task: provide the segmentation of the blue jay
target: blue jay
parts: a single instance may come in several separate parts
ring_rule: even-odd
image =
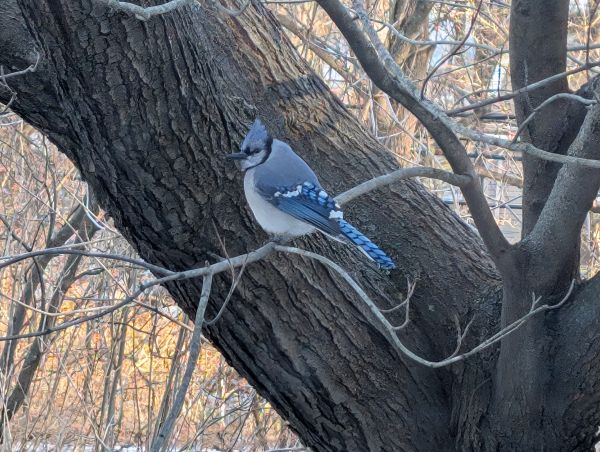
[[[383,269],[393,269],[396,265],[382,250],[359,231],[343,219],[343,213],[336,201],[323,190],[315,174],[305,161],[294,152],[287,143],[272,138],[263,124],[257,118],[243,141],[240,152],[227,155],[228,159],[236,160],[239,168],[244,174],[244,189],[248,204],[261,227],[269,234],[281,237],[295,237],[309,234],[317,230],[339,241],[352,243]]]

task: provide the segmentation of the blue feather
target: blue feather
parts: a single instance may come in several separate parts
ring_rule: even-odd
[[[392,259],[385,254],[382,250],[356,228],[344,220],[340,218],[338,221],[342,234],[350,241],[361,249],[366,254],[378,264],[381,268],[389,270],[394,269],[396,266]]]
[[[368,257],[372,259],[383,269],[395,269],[395,263],[379,247],[353,226],[343,219],[341,210],[335,199],[329,196],[321,187],[309,182],[293,187],[280,188],[275,194],[271,201],[281,210],[300,220],[305,221],[323,232],[335,238],[342,237],[360,248]]]

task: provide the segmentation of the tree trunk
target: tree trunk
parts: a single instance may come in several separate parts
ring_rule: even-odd
[[[243,196],[241,176],[221,158],[237,146],[255,115],[262,117],[276,136],[289,142],[315,169],[331,195],[398,167],[392,156],[367,134],[295,52],[271,14],[255,2],[239,17],[225,16],[203,3],[143,22],[89,0],[17,0],[21,13],[10,0],[0,4],[0,65],[16,69],[35,61],[35,50],[43,57],[36,72],[9,82],[18,93],[13,109],[42,131],[73,160],[123,234],[145,260],[177,270],[203,265],[216,254],[224,255],[217,233],[231,256],[258,247],[266,238],[251,216]],[[278,255],[249,266],[222,318],[205,332],[227,359],[286,418],[308,446],[320,451],[399,451],[483,448],[511,449],[510,432],[497,432],[492,420],[497,349],[476,356],[462,364],[439,370],[426,369],[394,351],[344,281],[316,262]],[[413,350],[433,360],[448,356],[455,347],[454,316],[464,325],[476,315],[466,348],[495,333],[500,322],[500,280],[477,235],[438,200],[413,181],[364,196],[347,208],[347,217],[393,255],[399,267],[388,276],[379,272],[357,252],[317,235],[297,240],[296,245],[327,255],[345,267],[384,308],[401,302],[408,278],[417,280],[410,325],[400,336]],[[541,422],[556,425],[566,415],[550,442],[523,425],[516,438],[539,441],[539,448],[558,451],[591,444],[600,418],[597,408],[596,374],[599,329],[594,328],[594,283],[567,307],[542,319],[551,324],[553,356],[547,388],[550,392],[548,414]],[[199,294],[199,281],[168,285],[175,302],[193,317]],[[216,278],[207,318],[216,314],[232,281],[227,274]]]

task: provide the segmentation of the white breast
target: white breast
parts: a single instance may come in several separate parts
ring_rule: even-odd
[[[304,222],[296,219],[290,215],[281,211],[265,200],[258,194],[255,187],[254,174],[254,168],[247,170],[244,179],[244,189],[246,198],[253,214],[259,224],[267,233],[277,235],[296,236],[300,236],[314,232],[315,228]]]

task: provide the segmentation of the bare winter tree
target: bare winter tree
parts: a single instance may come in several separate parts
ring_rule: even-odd
[[[382,310],[397,305],[408,293],[407,279],[418,281],[411,299],[410,324],[392,337],[365,302],[331,266],[289,253],[275,253],[248,266],[220,320],[203,330],[239,372],[270,400],[309,446],[317,450],[582,450],[591,447],[600,418],[597,384],[600,380],[598,280],[578,281],[580,230],[599,188],[600,111],[594,82],[570,97],[566,77],[568,0],[513,0],[511,8],[510,55],[516,114],[524,129],[518,144],[456,124],[412,85],[395,58],[380,41],[360,0],[349,7],[336,0],[317,0],[338,28],[375,86],[412,113],[429,132],[460,178],[461,189],[480,234],[474,232],[417,182],[405,181],[365,194],[347,205],[349,218],[392,253],[399,267],[388,276],[379,272],[353,251],[312,235],[295,244],[341,264]],[[234,256],[258,248],[266,239],[247,209],[237,174],[221,158],[238,144],[257,113],[317,170],[330,193],[337,193],[398,168],[394,157],[366,132],[294,50],[272,13],[255,1],[240,14],[213,3],[176,2],[177,9],[154,17],[113,2],[85,0],[5,0],[0,6],[0,61],[4,76],[0,99],[47,135],[74,162],[123,233],[146,261],[175,271],[204,266],[224,251]],[[525,153],[523,240],[513,246],[503,237],[491,213],[461,138],[488,142]],[[527,320],[492,347],[444,366],[435,364],[456,352],[456,324],[470,327],[458,345],[467,352],[527,316]],[[193,317],[201,294],[202,280],[170,281],[166,286],[178,304]],[[227,271],[212,275],[212,296],[206,310],[208,319],[217,315],[233,281]],[[558,309],[535,309],[560,302]]]

